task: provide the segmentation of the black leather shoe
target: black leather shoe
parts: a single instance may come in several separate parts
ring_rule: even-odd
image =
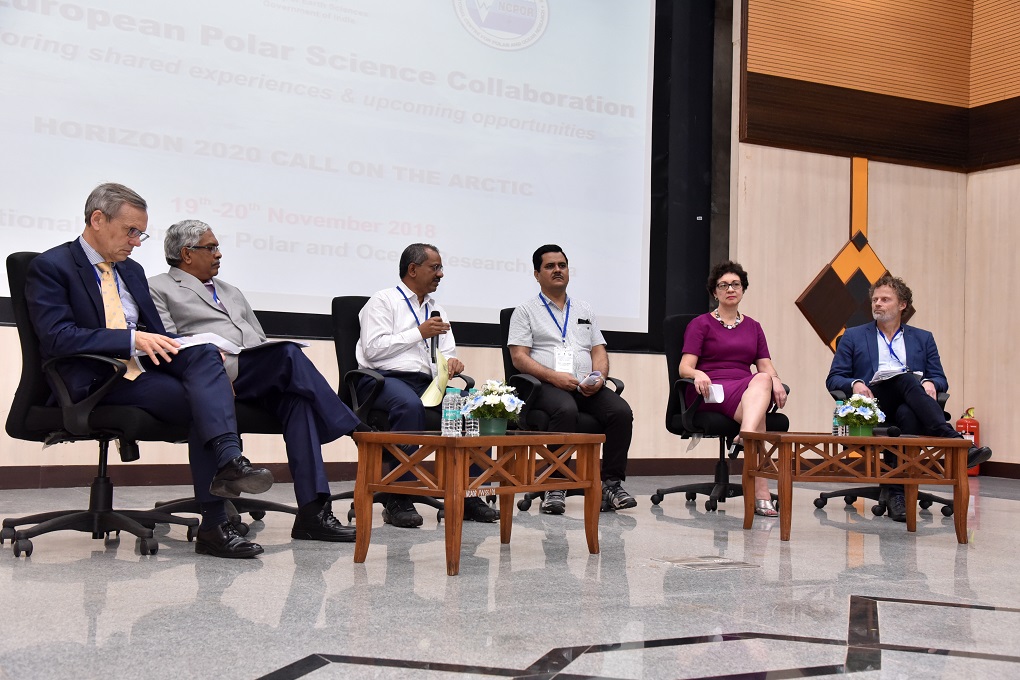
[[[472,521],[488,523],[494,522],[499,519],[499,512],[494,508],[480,498],[475,497],[465,499],[464,508],[464,521]]]
[[[342,525],[333,514],[331,510],[331,503],[327,501],[322,505],[313,502],[301,507],[296,517],[291,534],[293,539],[326,541],[333,542],[354,542],[356,537],[356,527]]]
[[[264,468],[254,468],[244,456],[238,456],[217,471],[210,486],[210,492],[214,495],[227,498],[238,498],[241,493],[258,494],[269,490],[274,482],[271,472]]]
[[[223,558],[252,558],[264,552],[261,545],[248,541],[239,535],[233,525],[228,521],[213,528],[205,530],[199,529],[195,546],[195,553],[210,555]]]
[[[384,522],[400,528],[414,528],[423,525],[423,517],[416,511],[412,502],[408,496],[400,494],[392,494],[385,504],[382,515]]]
[[[992,452],[989,447],[979,447],[971,446],[968,452],[967,467],[972,468],[989,460],[992,456]]]
[[[887,499],[887,514],[890,519],[899,522],[905,522],[906,518],[905,499],[903,493],[890,493]]]

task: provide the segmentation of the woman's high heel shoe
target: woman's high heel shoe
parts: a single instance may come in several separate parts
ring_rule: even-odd
[[[755,514],[764,517],[778,517],[779,513],[775,506],[775,503],[770,499],[755,499]]]

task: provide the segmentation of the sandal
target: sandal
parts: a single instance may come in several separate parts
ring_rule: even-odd
[[[764,517],[778,517],[779,513],[775,506],[775,502],[770,499],[755,499],[755,514]]]

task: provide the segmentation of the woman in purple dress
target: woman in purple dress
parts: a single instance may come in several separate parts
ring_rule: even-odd
[[[693,379],[695,384],[687,388],[688,402],[698,395],[708,396],[712,383],[723,387],[722,403],[703,403],[698,410],[721,413],[741,424],[741,429],[747,431],[765,431],[765,414],[773,401],[780,409],[785,405],[787,394],[771,361],[764,333],[759,323],[739,312],[738,308],[748,284],[747,274],[740,264],[728,260],[713,267],[707,282],[708,293],[718,301],[717,309],[693,319],[686,329],[679,371],[681,377]],[[771,498],[766,478],[755,478],[755,514],[774,518],[778,512]],[[755,365],[756,373],[751,372],[750,365]]]

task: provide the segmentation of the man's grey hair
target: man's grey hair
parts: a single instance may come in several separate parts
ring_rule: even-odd
[[[164,253],[167,263],[172,266],[177,266],[182,262],[181,252],[183,248],[196,246],[204,233],[210,230],[210,225],[198,220],[185,220],[174,224],[166,231],[164,242]]]
[[[84,211],[85,225],[89,226],[92,214],[97,210],[101,211],[107,218],[114,218],[125,203],[147,212],[147,202],[134,191],[124,185],[113,183],[105,183],[96,187],[87,198]]]
[[[425,243],[415,243],[406,247],[402,253],[399,262],[399,278],[402,279],[407,275],[410,264],[420,265],[425,262],[428,258],[427,252],[430,250],[439,253],[439,249],[433,245]]]

